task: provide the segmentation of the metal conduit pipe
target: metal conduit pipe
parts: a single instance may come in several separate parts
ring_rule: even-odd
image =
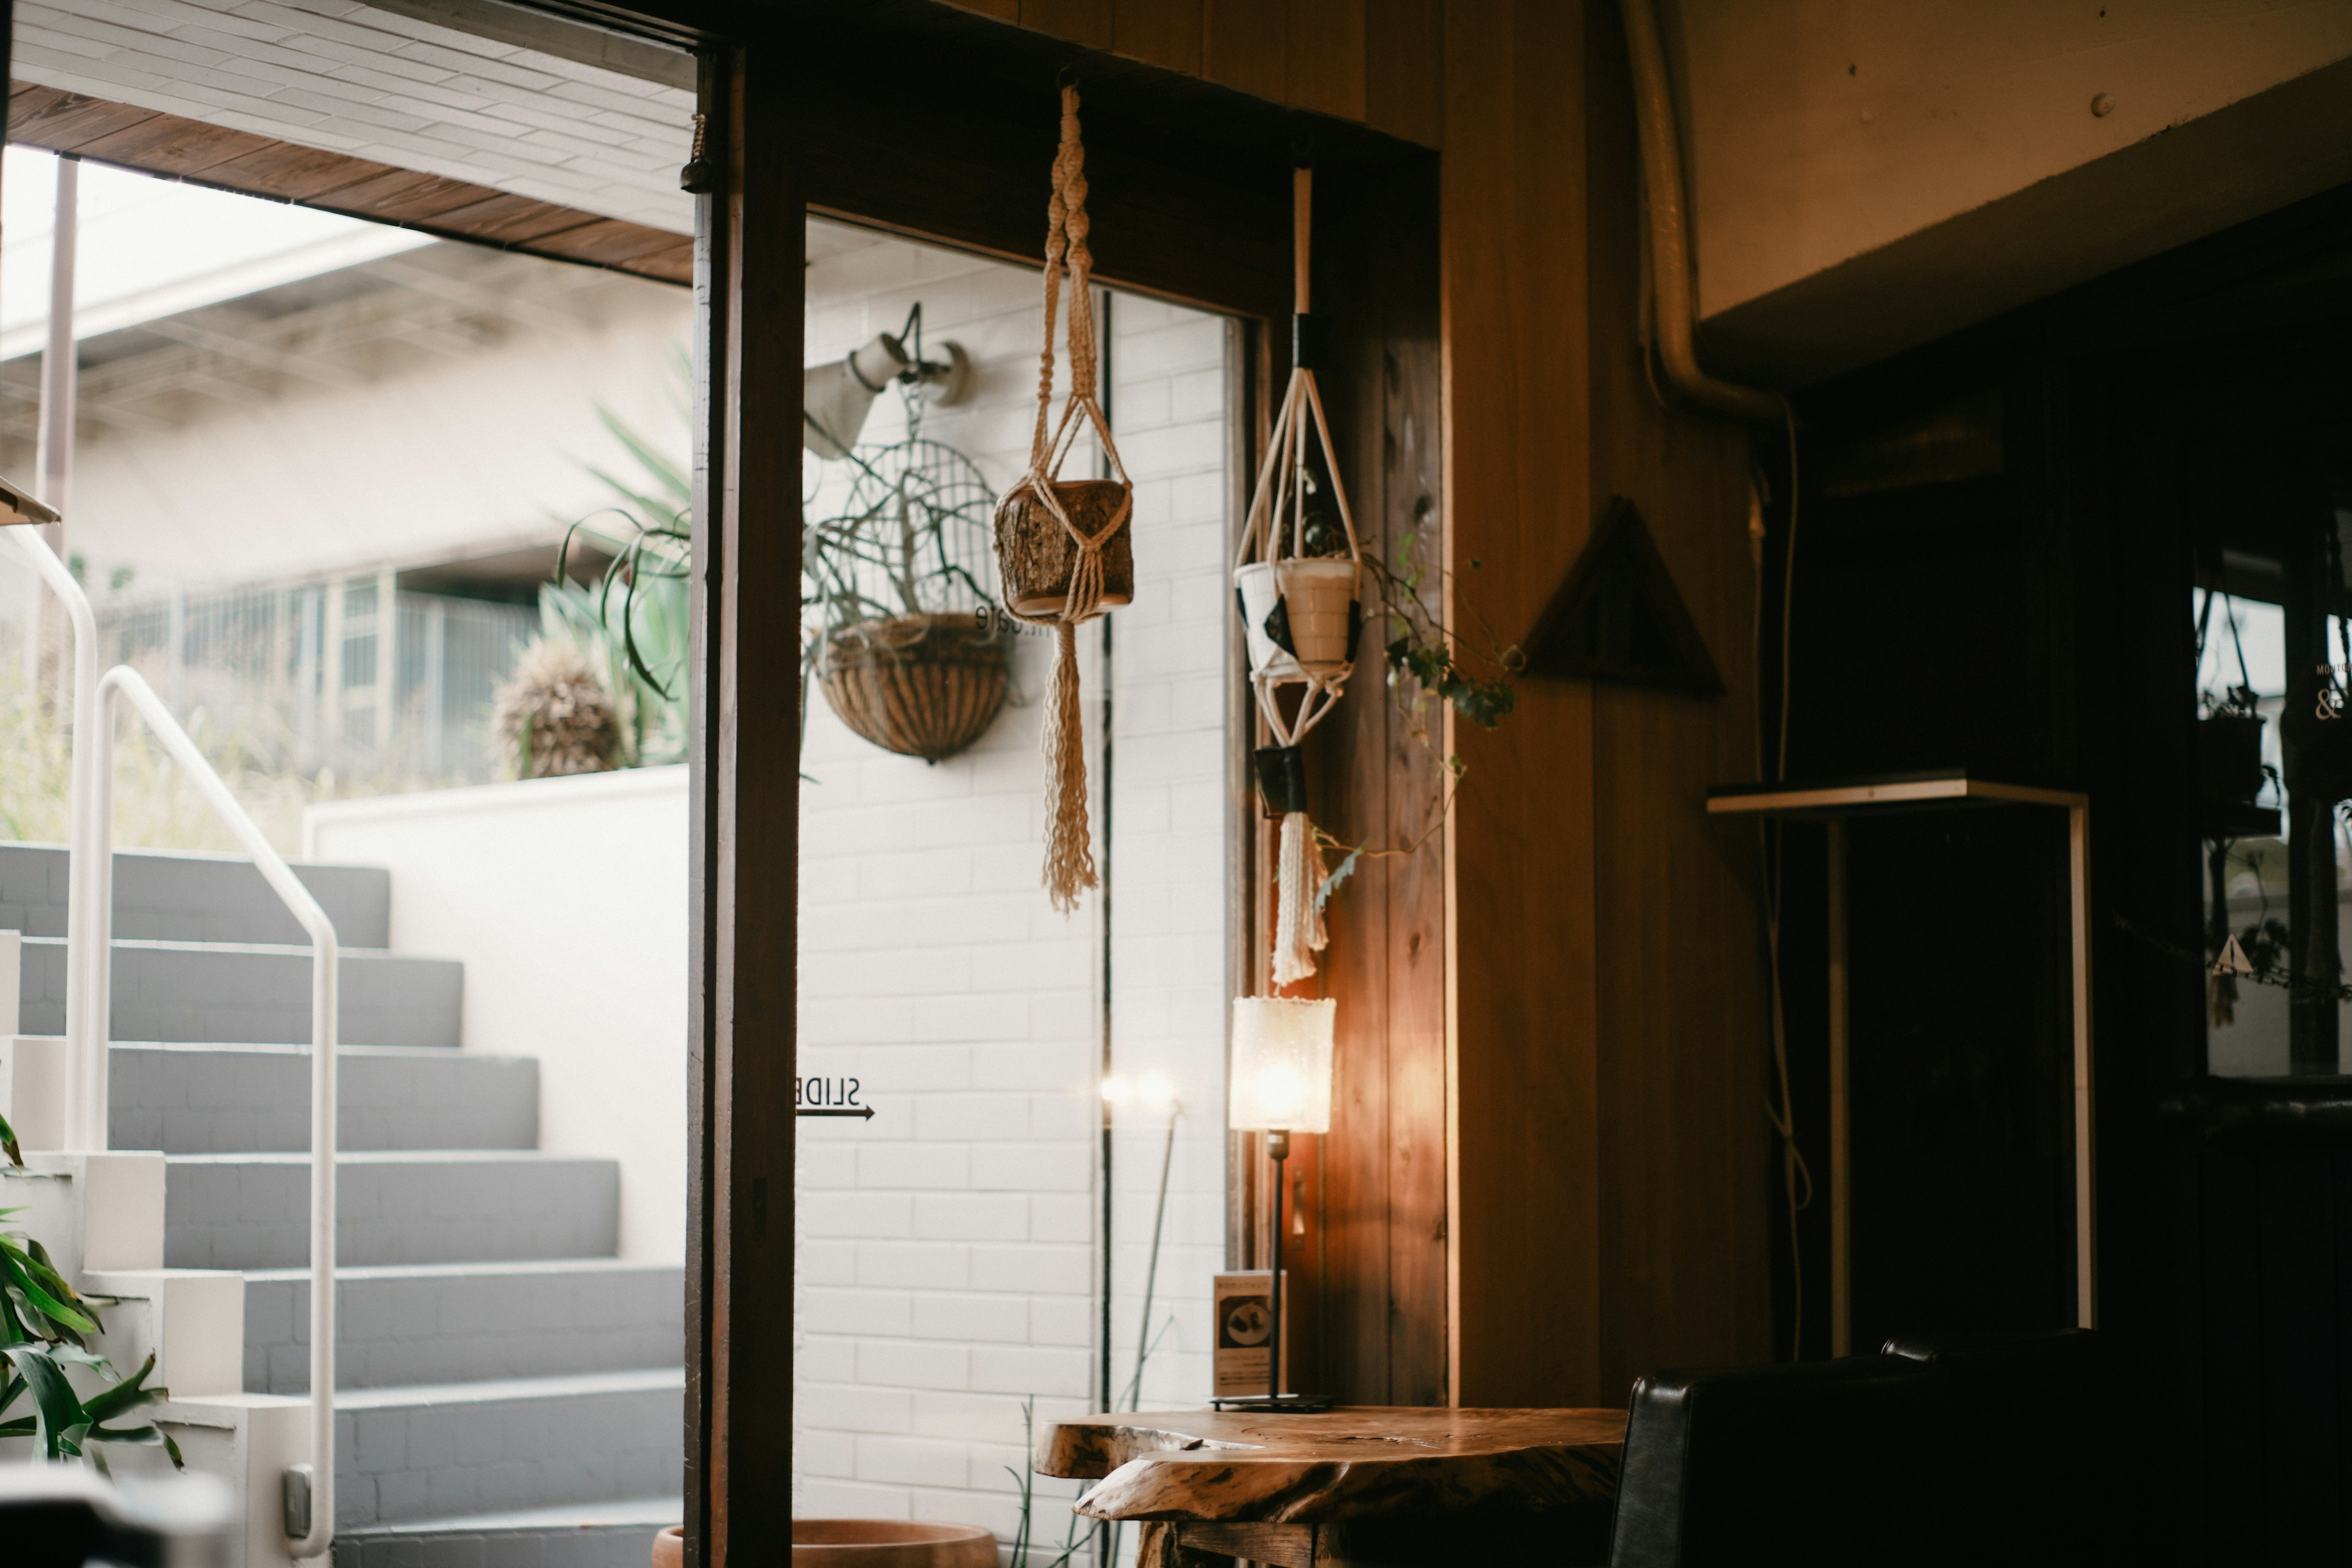
[[[1731,383],[1708,374],[1698,363],[1694,342],[1695,304],[1692,288],[1683,174],[1672,93],[1653,0],[1622,0],[1622,12],[1632,72],[1638,139],[1647,210],[1658,359],[1671,387],[1685,399],[1744,419],[1780,425],[1788,418],[1788,404],[1779,395]]]

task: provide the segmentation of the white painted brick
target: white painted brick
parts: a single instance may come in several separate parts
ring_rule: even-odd
[[[1059,1347],[1033,1347],[978,1346],[971,1353],[971,1385],[975,1391],[1019,1394],[1058,1394],[1082,1398],[1088,1389],[1091,1371],[1087,1352]]]
[[[968,1482],[969,1468],[964,1444],[906,1437],[870,1437],[859,1439],[856,1445],[856,1472],[859,1479],[879,1482],[961,1489]]]
[[[969,1386],[969,1350],[965,1344],[919,1339],[877,1339],[859,1342],[856,1348],[857,1382],[869,1386],[954,1390]]]
[[[813,1428],[878,1433],[906,1433],[912,1428],[912,1396],[905,1391],[861,1385],[820,1384],[803,1381],[795,1387],[793,1405],[796,1421]]]
[[[864,1287],[963,1289],[970,1279],[970,1248],[950,1243],[872,1241],[859,1245],[857,1263],[858,1283]]]
[[[915,1205],[915,1230],[920,1238],[977,1242],[1017,1242],[1028,1239],[1028,1199],[1024,1194],[993,1194],[930,1193],[918,1194]]]
[[[902,1335],[911,1332],[912,1313],[909,1297],[902,1291],[809,1288],[801,1291],[799,1311],[802,1328],[809,1333]]]
[[[913,1332],[917,1337],[961,1340],[969,1342],[1024,1342],[1030,1338],[1031,1298],[988,1294],[955,1294],[926,1291],[912,1298]]]
[[[1085,1246],[975,1246],[969,1250],[969,1279],[972,1288],[982,1290],[1016,1291],[1040,1295],[1057,1293],[1084,1296],[1091,1288],[1092,1249]]]

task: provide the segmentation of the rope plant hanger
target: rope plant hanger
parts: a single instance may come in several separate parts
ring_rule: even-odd
[[[1097,880],[1090,842],[1075,627],[1133,598],[1132,488],[1098,400],[1096,327],[1077,90],[1067,85],[1062,89],[1061,140],[1054,168],[1044,282],[1044,342],[1031,464],[997,509],[995,543],[1008,613],[1028,624],[1052,627],[1056,633],[1055,665],[1041,743],[1045,762],[1047,821],[1044,880],[1055,907],[1066,914]],[[1072,385],[1057,422],[1052,415],[1055,327],[1064,279],[1071,292],[1066,331]],[[1082,432],[1091,428],[1116,479],[1062,480],[1059,474]]]
[[[1314,974],[1316,952],[1327,945],[1318,895],[1326,874],[1307,809],[1301,741],[1338,704],[1352,669],[1352,654],[1360,623],[1361,554],[1318,386],[1310,308],[1311,171],[1302,165],[1294,177],[1295,296],[1293,368],[1255,489],[1234,567],[1237,603],[1244,619],[1255,699],[1276,743],[1256,752],[1260,786],[1269,811],[1280,814],[1276,917],[1271,978],[1277,986]],[[1289,685],[1301,688],[1292,716],[1285,717],[1279,691]]]

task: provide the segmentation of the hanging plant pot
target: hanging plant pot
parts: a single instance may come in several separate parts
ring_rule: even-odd
[[[888,751],[936,762],[962,751],[983,734],[1003,706],[1009,687],[1006,638],[968,615],[919,615],[860,623],[830,635],[820,679],[828,705],[855,733]]]
[[[1007,604],[1016,614],[1040,619],[1058,616],[1064,609],[1080,549],[1062,522],[1028,485],[1011,490],[999,507],[996,521],[996,551]],[[1129,521],[1121,516],[1130,488],[1119,479],[1052,481],[1052,489],[1074,525],[1089,538],[1118,522],[1100,548],[1103,586],[1099,602],[1103,606],[1127,605],[1133,598],[1134,573],[1131,532]]]
[[[1234,574],[1253,673],[1277,680],[1297,680],[1318,676],[1345,675],[1352,659],[1354,640],[1362,617],[1359,600],[1360,568],[1354,559],[1327,558],[1255,563],[1239,567]]]

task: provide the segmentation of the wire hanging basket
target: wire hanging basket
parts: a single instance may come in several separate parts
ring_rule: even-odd
[[[1008,636],[994,588],[990,531],[995,499],[975,464],[950,447],[918,437],[852,452],[849,490],[837,516],[803,526],[804,628],[826,703],[855,733],[887,751],[935,763],[970,747],[992,723],[1009,693]]]

